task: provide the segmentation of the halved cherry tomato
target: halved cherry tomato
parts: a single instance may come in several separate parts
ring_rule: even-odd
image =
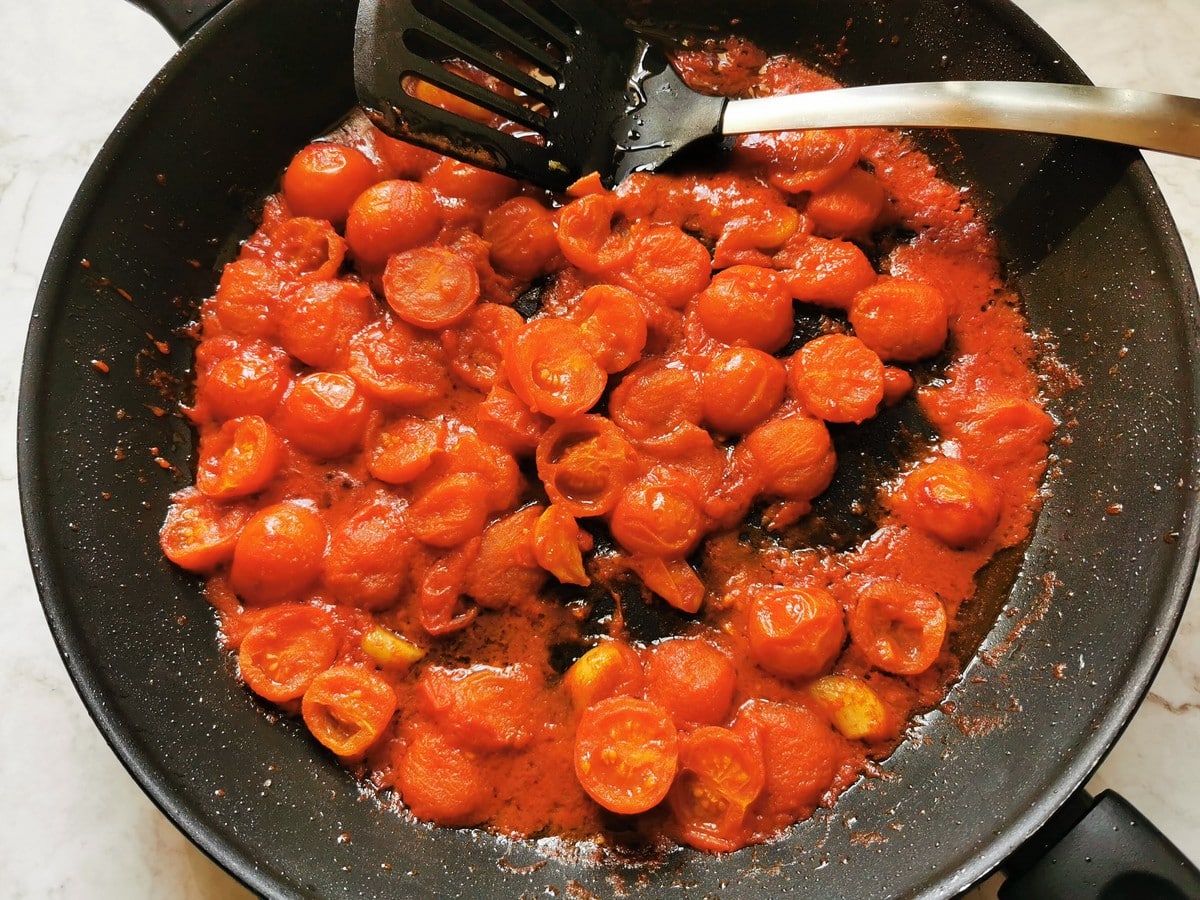
[[[250,508],[240,504],[216,503],[192,486],[174,494],[159,536],[160,545],[168,559],[183,568],[195,572],[208,572],[230,560],[240,533],[251,515]]]
[[[291,280],[311,280],[332,279],[337,275],[346,254],[347,243],[326,220],[300,216],[284,219],[272,228],[261,228],[243,247],[243,254],[260,258]]]
[[[291,355],[307,365],[318,368],[335,369],[344,365],[348,355],[348,343],[354,335],[376,319],[378,312],[378,305],[368,286],[358,281],[339,280],[305,282],[295,287],[281,304],[278,327],[280,344]]]
[[[568,669],[563,678],[563,684],[577,710],[583,710],[602,700],[615,696],[640,696],[644,688],[644,675],[641,661],[634,649],[622,641],[609,640],[589,649]]]
[[[272,338],[276,330],[275,312],[283,286],[283,279],[280,273],[258,258],[241,258],[225,266],[212,301],[213,309],[222,328],[234,334],[247,337]]]
[[[756,591],[748,610],[747,634],[751,655],[760,667],[774,674],[787,678],[815,676],[827,669],[841,651],[846,635],[843,612],[840,603],[827,591],[818,587],[796,588],[778,587]]]
[[[317,676],[304,694],[302,702],[302,715],[307,728],[319,742],[341,758],[357,758],[382,737],[396,710],[397,700],[395,692],[389,683],[375,673],[353,666],[338,666],[326,670]]]
[[[331,459],[348,453],[362,444],[370,418],[371,410],[353,378],[342,373],[312,372],[297,381],[283,403],[276,420],[281,430],[293,445],[317,457]]]
[[[682,308],[708,285],[712,266],[708,249],[698,240],[674,225],[649,225],[638,222],[631,227],[628,238],[633,248],[631,257],[617,271],[617,278],[620,284],[645,296],[653,301],[672,308]]]
[[[663,640],[651,646],[645,655],[646,697],[667,711],[677,726],[712,725],[725,721],[732,703],[737,680],[736,670],[728,653],[702,637],[678,637]]]
[[[538,474],[552,502],[561,505],[574,516],[580,517],[601,515],[615,507],[625,487],[636,473],[638,465],[636,452],[611,421],[603,416],[586,415],[559,422],[549,429],[538,444],[536,457]]]
[[[277,408],[291,381],[291,372],[287,356],[282,350],[259,340],[252,340],[242,343],[211,365],[198,381],[196,408],[198,412],[205,412],[218,421],[249,415],[268,416]],[[198,351],[197,358],[198,367],[200,362]]]
[[[491,210],[484,219],[482,236],[490,245],[490,258],[493,265],[526,281],[536,278],[546,272],[560,253],[554,214],[531,197],[516,197]]]
[[[804,236],[788,244],[773,260],[794,298],[803,302],[814,303],[841,309],[848,309],[856,295],[876,281],[877,275],[871,263],[862,250],[850,241],[826,239],[814,236]]]
[[[329,220],[335,224],[343,223],[355,198],[379,179],[379,173],[375,165],[358,149],[330,142],[320,142],[307,145],[294,156],[284,173],[281,186],[289,207],[297,215]]]
[[[404,409],[411,409],[444,395],[450,387],[442,348],[433,336],[418,332],[402,321],[370,325],[350,340],[348,371],[365,393],[377,400]]]
[[[537,563],[533,543],[535,525],[543,507],[535,505],[523,508],[490,524],[484,531],[479,543],[479,550],[467,579],[466,591],[481,607],[495,609],[516,605],[534,598],[547,579],[545,572]]]
[[[435,561],[425,572],[418,593],[418,618],[421,625],[430,635],[439,636],[466,628],[478,616],[478,608],[473,605],[464,607],[462,601],[469,570],[478,552],[479,540],[475,539]]]
[[[736,347],[723,350],[703,370],[702,408],[703,418],[711,427],[726,434],[742,434],[764,421],[778,408],[786,392],[787,374],[785,366],[777,359],[762,351],[747,347]]]
[[[788,376],[789,388],[812,415],[829,422],[846,423],[861,423],[875,414],[884,396],[884,366],[878,355],[856,337],[842,334],[827,334],[809,341],[792,356]]]
[[[756,133],[743,136],[736,141],[735,154],[762,165],[771,184],[789,193],[820,190],[834,183],[856,164],[861,154],[862,139],[857,131],[850,129],[824,129]]]
[[[647,319],[640,300],[630,290],[607,284],[597,284],[585,290],[572,309],[571,316],[579,325],[588,348],[605,371],[611,374],[624,370],[639,359],[647,341]]]
[[[323,584],[340,603],[370,610],[380,610],[394,605],[411,582],[415,548],[413,539],[405,524],[402,504],[389,494],[382,492],[362,503],[333,528],[323,566]]]
[[[678,760],[678,737],[676,729],[665,711],[654,703],[630,697],[613,697],[599,702],[584,711],[577,730],[574,750],[576,775],[585,792],[605,809],[630,816],[651,809],[665,798],[675,777]]]
[[[423,185],[407,180],[381,181],[366,189],[355,199],[348,212],[345,229],[346,240],[357,258],[368,265],[382,266],[392,254],[426,243],[436,235],[441,226],[441,216],[433,192]]]
[[[495,386],[504,369],[504,350],[512,336],[523,326],[524,320],[515,309],[496,303],[485,302],[474,306],[460,325],[444,332],[441,337],[443,346],[449,355],[451,371],[466,385],[486,392]]]
[[[614,538],[630,553],[673,559],[685,557],[697,546],[704,533],[704,517],[699,505],[699,487],[685,474],[662,467],[626,487],[613,509],[610,526]]]
[[[857,293],[851,305],[849,318],[856,335],[885,361],[913,362],[938,354],[944,347],[948,336],[949,302],[936,288],[919,282],[888,277]]]
[[[859,167],[853,167],[837,181],[811,195],[805,209],[806,214],[812,218],[815,232],[842,237],[867,236],[875,226],[886,203],[886,193],[877,176]]]
[[[466,826],[481,821],[488,790],[483,770],[472,753],[454,745],[444,735],[426,727],[408,742],[405,753],[399,764],[399,783],[403,800],[416,818],[447,826]]]
[[[562,319],[547,318],[528,322],[511,340],[505,361],[507,375],[514,390],[533,411],[559,418],[586,412],[600,399],[607,382],[607,374],[590,351],[586,339],[578,326]]]
[[[609,403],[609,416],[625,433],[635,440],[645,440],[667,435],[686,424],[698,424],[702,418],[702,396],[699,380],[695,373],[679,364],[649,358],[632,368],[613,391]]]
[[[693,847],[712,852],[725,852],[737,849],[745,844],[747,836],[743,828],[747,811],[762,791],[765,783],[765,772],[760,748],[752,741],[727,728],[715,726],[703,726],[683,736],[680,742],[679,757],[680,770],[667,798],[684,841]]]
[[[832,782],[836,771],[849,754],[849,749],[824,716],[808,707],[756,699],[746,702],[739,709],[731,729],[761,747],[764,766],[765,785],[757,807],[772,828],[791,824],[799,818],[810,814]]]
[[[408,508],[407,520],[412,531],[421,541],[433,547],[446,548],[454,547],[482,533],[488,512],[488,484],[477,474],[459,473],[441,476],[419,490]]]
[[[1001,500],[993,481],[981,473],[957,460],[940,458],[916,467],[903,481],[894,502],[901,519],[936,538],[950,547],[958,549],[978,546],[991,537],[999,522],[1001,511]]]
[[[901,675],[915,675],[925,671],[933,664],[941,650],[947,628],[947,618],[944,606],[937,596],[924,588],[894,580],[882,579],[872,583],[858,593],[857,601],[849,620],[851,638],[870,664],[884,671]]]
[[[836,458],[828,430],[822,421],[803,415],[791,415],[770,420],[754,429],[744,438],[741,447],[749,453],[767,492],[793,500],[810,500],[825,490],[832,480],[836,467]]]
[[[288,604],[265,609],[255,620],[243,639],[238,652],[239,670],[248,687],[263,698],[276,703],[281,703],[301,697],[319,674],[333,665],[342,641],[342,635],[333,616],[321,607]]]
[[[537,707],[542,687],[540,680],[529,665],[517,664],[504,668],[477,665],[469,668],[450,669],[437,666],[425,668],[418,682],[418,697],[423,709],[454,742],[469,749],[489,751],[523,748],[535,738],[540,729]]]
[[[383,275],[383,291],[388,304],[399,317],[410,324],[427,329],[444,328],[462,320],[473,308],[480,296],[480,285],[478,273],[468,260],[448,248],[439,246],[422,246],[396,253],[388,260]]]
[[[459,429],[451,432],[446,438],[444,451],[435,463],[435,471],[439,473],[477,475],[484,486],[484,500],[488,513],[508,509],[516,505],[524,487],[524,480],[516,460],[508,450],[482,440],[473,430]]]
[[[372,476],[387,483],[399,485],[411,482],[428,470],[439,453],[444,435],[444,426],[437,422],[424,419],[405,417],[391,424],[376,435],[369,452],[368,467]]]
[[[704,330],[718,340],[728,344],[748,346],[769,352],[782,348],[791,338],[794,323],[792,297],[785,281],[773,270],[757,266],[737,265],[719,272],[694,301],[696,313]]]
[[[295,599],[318,578],[328,543],[328,531],[322,516],[316,510],[293,503],[278,503],[264,508],[254,515],[243,529],[235,547],[230,578],[233,589],[248,602],[262,604]]]
[[[201,492],[210,497],[223,500],[244,497],[262,490],[272,480],[282,464],[285,446],[272,428],[261,416],[242,416],[225,422],[217,432],[209,434],[201,445],[195,485]]]
[[[591,274],[602,274],[626,263],[634,254],[634,246],[625,235],[614,231],[613,226],[618,210],[617,200],[610,192],[588,194],[572,201],[560,210],[557,235],[559,245],[564,256],[570,263]]]

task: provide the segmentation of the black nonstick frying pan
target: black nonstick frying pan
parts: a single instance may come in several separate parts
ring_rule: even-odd
[[[983,646],[949,699],[885,765],[885,776],[864,782],[779,842],[718,858],[680,849],[651,869],[606,868],[478,833],[428,829],[360,797],[353,780],[290,721],[273,723],[231,677],[198,583],[161,560],[155,536],[170,492],[188,479],[193,437],[181,418],[156,415],[188,373],[190,354],[180,332],[211,287],[232,240],[250,230],[248,211],[299,147],[350,109],[353,0],[245,0],[180,3],[149,3],[180,37],[220,6],[131,110],[88,174],[51,255],[30,328],[20,406],[20,477],[28,546],[48,618],[74,681],[111,744],[152,798],[194,841],[254,890],[272,896],[517,896],[545,890],[734,896],[874,897],[954,894],[993,871],[1068,802],[1132,715],[1165,651],[1195,570],[1198,544],[1197,296],[1174,227],[1142,161],[1132,150],[1034,136],[965,134],[924,139],[952,178],[970,183],[990,216],[1034,329],[1054,336],[1056,358],[1083,383],[1056,403],[1073,442],[1057,447],[1061,468],[1015,578],[973,622]],[[820,61],[846,41],[839,77],[850,83],[937,78],[1081,79],[1081,74],[1030,21],[1006,2],[748,0],[737,5],[738,29],[765,45]],[[634,5],[672,33],[729,29],[729,4],[695,1]],[[94,357],[110,361],[107,376],[87,364]],[[1110,797],[1096,814],[1120,811]]]

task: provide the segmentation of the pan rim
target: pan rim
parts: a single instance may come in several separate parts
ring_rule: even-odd
[[[180,799],[166,774],[156,769],[143,750],[137,735],[97,688],[102,665],[92,657],[83,635],[62,606],[57,561],[38,499],[46,479],[40,466],[46,452],[41,428],[43,372],[37,364],[48,348],[58,310],[54,302],[75,256],[71,253],[85,230],[89,211],[111,165],[119,160],[139,129],[149,121],[162,86],[195,61],[254,2],[237,0],[215,14],[164,66],[121,119],[91,165],[55,239],[38,290],[23,355],[17,426],[18,483],[27,550],[47,621],[73,684],[110,747],[153,803],[208,856],[256,892],[277,896],[302,896],[293,885],[257,867],[227,834]],[[1127,726],[1134,710],[1143,700],[1175,634],[1200,557],[1200,497],[1192,496],[1178,543],[1180,557],[1158,610],[1152,639],[1135,660],[1124,693],[1106,709],[1097,729],[1081,744],[1066,765],[1057,770],[1043,802],[1006,824],[1006,832],[959,869],[947,858],[937,878],[920,889],[926,896],[965,889],[983,878],[1052,815],[1069,794],[1085,781]],[[1200,396],[1200,333],[1196,285],[1179,234],[1144,159],[1131,167],[1129,174],[1137,196],[1163,226],[1158,235],[1159,246],[1172,263],[1171,281],[1182,305],[1193,312],[1185,321],[1194,397]],[[976,0],[976,4],[1010,26],[1036,56],[1055,59],[1082,79],[1082,73],[1033,20],[1006,0]],[[1200,450],[1195,446],[1200,414],[1193,406],[1190,434],[1184,435],[1195,464],[1200,468]]]

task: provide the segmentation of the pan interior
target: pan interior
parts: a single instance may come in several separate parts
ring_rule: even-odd
[[[174,570],[160,558],[156,536],[170,492],[188,480],[192,436],[182,419],[155,415],[190,374],[183,328],[213,284],[221,246],[248,227],[247,211],[296,149],[350,109],[353,0],[241,0],[221,12],[150,85],[94,165],[56,243],[30,328],[20,407],[21,494],[30,553],[52,630],[83,697],[113,747],[150,795],[198,844],[255,890],[266,895],[515,895],[550,888],[607,894],[620,890],[864,897],[954,893],[986,874],[1084,778],[1130,715],[1163,654],[1196,565],[1196,291],[1166,208],[1136,153],[1081,142],[1017,135],[930,136],[925,144],[953,180],[970,184],[989,214],[1034,330],[1054,344],[1054,357],[1084,385],[1063,397],[1056,412],[1070,427],[1036,532],[1024,555],[1006,559],[963,647],[982,646],[944,708],[932,713],[875,777],[776,843],[717,858],[679,850],[654,870],[594,866],[581,852],[417,825],[361,796],[353,780],[288,720],[276,723],[232,680],[197,580]],[[738,29],[770,50],[792,50],[852,83],[939,78],[1081,79],[1064,55],[1011,6],[998,2],[754,2],[740,5]],[[731,20],[710,0],[626,7],[667,33],[723,34]],[[100,380],[87,359],[114,360],[112,375]]]

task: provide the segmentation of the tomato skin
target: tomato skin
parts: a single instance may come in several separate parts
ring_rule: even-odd
[[[851,304],[849,318],[857,336],[886,362],[914,362],[939,354],[946,345],[949,325],[949,302],[937,289],[923,283],[896,278],[881,280],[857,294]]]
[[[783,363],[763,351],[750,348],[729,348],[716,356],[703,370],[702,408],[704,421],[715,429],[726,434],[743,434],[769,417],[782,402],[786,389],[787,373]]]
[[[581,517],[603,515],[615,506],[638,467],[637,454],[611,421],[603,416],[585,415],[560,421],[547,430],[538,444],[536,456],[538,474],[552,502],[560,505],[574,516]]]
[[[242,531],[234,550],[230,579],[233,589],[249,603],[258,605],[298,598],[319,576],[328,541],[328,531],[321,515],[309,507],[291,503],[278,503],[264,508],[253,516]]]
[[[489,524],[480,538],[479,550],[466,583],[466,591],[482,608],[497,609],[518,605],[534,599],[546,580],[546,572],[538,565],[533,545],[533,534],[536,523],[542,511],[542,507],[535,505],[525,507]]]
[[[702,637],[678,637],[665,639],[649,647],[645,655],[646,697],[666,710],[678,727],[717,724],[726,720],[738,681],[735,669],[729,654]]]
[[[261,697],[275,703],[281,703],[301,697],[319,674],[329,668],[335,661],[343,636],[332,614],[319,607],[289,604],[268,608],[259,615],[244,637],[239,648],[239,670],[248,687]]]
[[[512,337],[505,361],[505,370],[514,391],[535,412],[541,412],[554,418],[562,418],[586,412],[599,400],[607,383],[607,374],[588,349],[587,343],[578,326],[561,319],[548,318],[531,321]]]
[[[273,226],[261,228],[243,246],[243,256],[257,257],[276,270],[289,282],[331,279],[337,275],[346,254],[347,243],[326,220],[301,216],[283,218]]]
[[[293,445],[316,457],[330,459],[345,455],[362,444],[368,424],[371,410],[356,383],[350,376],[341,373],[313,372],[299,379],[284,401],[277,418],[280,429]]]
[[[214,502],[192,486],[175,493],[159,535],[160,545],[169,560],[187,571],[202,573],[210,572],[231,559],[240,532],[252,514],[245,505]]]
[[[204,494],[215,499],[226,500],[248,496],[262,490],[272,480],[282,464],[285,450],[282,443],[272,427],[261,416],[243,416],[226,421],[217,432],[209,434],[202,443],[196,477],[196,486]]]
[[[786,825],[810,814],[832,782],[837,768],[848,752],[846,745],[824,717],[807,706],[751,699],[739,708],[731,729],[761,747],[765,777],[764,788],[757,807],[772,828]]]
[[[772,270],[756,266],[736,265],[718,273],[706,289],[695,300],[695,311],[706,332],[718,340],[731,345],[749,346],[769,353],[780,349],[790,340],[793,329],[793,310],[791,294],[782,278]]]
[[[449,669],[437,666],[424,669],[418,682],[418,700],[424,712],[436,722],[440,730],[461,747],[484,752],[526,747],[539,733],[537,706],[541,691],[540,681],[529,666],[518,664],[504,669],[478,665],[463,669]]]
[[[575,769],[577,778],[587,794],[604,808],[620,814],[631,815],[651,809],[665,798],[675,777],[678,758],[678,737],[676,729],[664,710],[655,704],[641,699],[619,696],[603,700],[585,710],[577,727],[575,745]]]
[[[829,592],[819,588],[777,588],[757,591],[749,607],[747,633],[751,655],[759,666],[771,673],[784,678],[812,677],[826,670],[840,653],[846,634],[843,612],[840,604]]]
[[[960,549],[980,546],[992,536],[1000,520],[1001,502],[999,494],[992,481],[972,468],[956,460],[941,458],[917,467],[905,479],[894,502],[897,510],[903,520],[930,534],[951,548]]]
[[[387,261],[383,276],[383,288],[388,304],[401,319],[415,326],[428,329],[444,328],[463,320],[475,305],[481,293],[478,274],[470,262],[446,247],[430,246],[413,248],[395,254]]]
[[[283,175],[282,190],[289,207],[297,215],[329,220],[335,224],[344,223],[350,207],[357,196],[378,180],[379,173],[375,165],[360,150],[329,142],[308,144],[296,154]]]
[[[291,355],[306,365],[320,369],[337,369],[345,365],[348,354],[348,341],[378,317],[378,305],[368,286],[361,282],[347,280],[306,282],[294,287],[280,306],[278,330],[280,345]]]
[[[318,741],[344,760],[358,758],[380,738],[390,722],[397,705],[397,697],[392,687],[378,675],[355,666],[336,666],[323,672],[315,678],[304,694],[302,702],[302,716],[309,730]]]
[[[763,790],[766,779],[761,750],[757,743],[727,728],[715,726],[702,726],[684,735],[680,740],[679,759],[680,770],[668,796],[668,801],[684,841],[693,847],[710,852],[728,852],[744,846],[747,836],[744,826],[747,811]]]
[[[924,588],[889,579],[879,579],[859,591],[849,621],[851,639],[871,665],[884,671],[899,675],[917,675],[930,668],[941,651],[948,625],[945,608],[936,595]]]
[[[433,192],[428,188],[415,182],[397,179],[380,182],[363,191],[354,201],[348,212],[345,229],[346,240],[357,259],[370,266],[382,266],[392,254],[426,243],[436,236],[441,226],[441,216]]]
[[[456,746],[436,730],[424,728],[411,738],[399,765],[399,784],[403,800],[416,818],[446,826],[457,827],[475,824],[483,819],[486,785],[484,772],[471,752]]]
[[[884,398],[884,366],[877,354],[856,337],[842,334],[828,334],[808,342],[791,357],[788,378],[789,389],[813,416],[829,422],[858,424],[873,416]]]

